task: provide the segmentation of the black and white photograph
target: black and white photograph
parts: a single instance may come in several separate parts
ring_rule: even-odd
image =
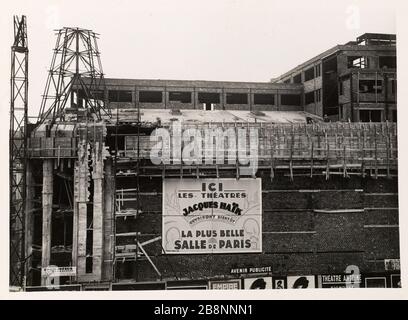
[[[3,251],[8,253],[1,263],[3,276],[8,278],[8,295],[51,291],[55,294],[72,291],[106,291],[107,298],[115,292],[165,291],[214,292],[238,293],[257,290],[275,295],[296,291],[332,293],[373,288],[392,293],[405,287],[402,232],[401,188],[406,182],[400,179],[403,136],[396,124],[405,121],[397,103],[404,91],[397,79],[408,71],[400,69],[400,30],[397,26],[397,1],[255,1],[237,0],[207,1],[16,1],[6,3],[1,13],[1,89],[3,142]]]

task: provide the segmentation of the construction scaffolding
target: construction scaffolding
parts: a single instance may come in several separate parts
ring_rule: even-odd
[[[119,113],[117,108],[116,113],[115,133],[113,133],[115,143],[114,160],[115,194],[115,200],[114,211],[115,221],[113,271],[114,272],[113,279],[117,280],[118,276],[116,272],[119,269],[117,264],[134,263],[135,272],[132,275],[134,281],[139,281],[138,264],[141,261],[148,261],[154,269],[160,280],[162,275],[143,246],[161,240],[161,237],[151,238],[151,235],[142,234],[136,230],[135,225],[136,220],[141,212],[140,207],[140,161],[131,162],[131,169],[124,170],[122,159],[124,155],[123,150],[119,151],[118,138],[122,139],[127,136],[118,132],[119,125]],[[141,131],[140,110],[137,105],[137,121],[132,124],[135,131],[135,151],[137,159],[139,159],[140,153],[140,139]],[[122,183],[123,179],[129,181],[129,178],[134,179],[134,188],[124,187],[123,184],[129,186],[129,183]],[[147,133],[143,131],[143,136]],[[124,164],[129,164],[126,160]],[[141,239],[145,240],[141,243]],[[131,222],[125,220],[132,220]]]
[[[250,129],[256,129],[258,146],[256,155],[259,169],[270,169],[272,178],[276,169],[288,169],[288,173],[292,178],[295,170],[307,171],[310,176],[323,173],[328,177],[332,174],[340,174],[344,176],[351,174],[360,174],[364,176],[367,170],[372,170],[372,174],[377,177],[380,173],[389,176],[393,170],[397,170],[397,128],[395,123],[328,123],[279,125],[260,123],[220,123],[184,124],[181,130],[194,129],[204,137],[207,130],[219,128],[238,130],[246,128],[246,141],[250,140]],[[159,141],[147,135],[127,135],[124,142],[124,150],[118,151],[123,154],[121,161],[140,161],[144,165],[138,176],[150,175],[149,169],[156,169],[157,175],[157,167],[148,163],[153,146]],[[180,160],[169,157],[170,164],[161,166],[167,177],[171,171],[177,170],[176,176],[183,177],[185,170],[190,172],[190,175],[198,177],[206,176],[206,169],[213,167],[218,171],[222,169],[235,169],[239,163],[216,165],[216,154],[213,149],[207,150],[203,144],[199,158],[204,160],[212,151],[214,165],[198,165],[172,164]],[[230,148],[226,145],[225,149],[220,150],[227,163],[231,159],[238,161],[240,148]],[[163,129],[167,127],[172,141],[172,131],[169,126],[163,125]]]
[[[104,94],[104,76],[100,59],[100,54],[97,43],[97,34],[90,30],[78,28],[64,28],[57,31],[57,38],[47,80],[39,113],[37,122],[37,126],[49,120],[51,125],[60,120],[75,119],[79,121],[87,119],[100,120],[102,116],[110,116],[110,110],[107,106],[107,100]],[[87,83],[82,79],[88,78]]]
[[[27,204],[29,238],[26,242],[27,250],[31,253],[27,271],[27,284],[40,280],[44,286],[50,281],[42,271],[52,265],[78,268],[79,273],[86,274],[94,271],[100,275],[101,269],[101,253],[93,244],[94,234],[101,236],[102,218],[95,222],[94,211],[101,215],[103,203],[103,198],[101,194],[103,173],[101,165],[104,155],[103,138],[106,134],[100,120],[110,118],[110,110],[107,105],[107,100],[99,49],[97,45],[97,35],[90,30],[78,28],[64,28],[57,31],[57,39],[51,64],[37,121],[27,142],[30,146],[30,164],[38,170],[29,170],[30,184],[23,188],[30,194]],[[42,230],[40,234],[31,231],[40,225]],[[63,283],[71,283],[77,279],[72,277]],[[94,198],[94,191],[99,192]]]
[[[10,286],[24,287],[26,252],[25,244],[26,208],[26,184],[27,150],[28,94],[28,56],[27,25],[25,16],[14,16],[14,41],[11,47],[11,77],[10,122],[9,158],[10,198]]]

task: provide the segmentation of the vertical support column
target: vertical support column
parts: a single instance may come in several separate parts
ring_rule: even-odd
[[[357,93],[357,106],[359,112],[360,102],[360,72],[357,72],[357,87],[356,85]]]
[[[387,121],[390,119],[389,115],[388,92],[388,76],[385,72],[383,76],[384,95],[385,106],[384,115],[382,118],[382,121]],[[377,72],[376,73],[377,75]],[[377,83],[376,84],[377,86]]]
[[[93,151],[93,176],[92,176],[94,185],[93,204],[93,266],[92,273],[96,281],[97,280],[101,280],[102,273],[103,237],[103,172],[104,166],[101,149],[101,141],[97,141],[95,144],[95,148]]]
[[[198,97],[197,99],[196,87],[193,87],[193,99],[194,107],[192,108],[197,109],[197,105],[198,101],[197,102]]]
[[[137,86],[135,86],[135,92],[134,94],[135,98],[136,108],[138,111],[140,107],[139,96],[139,90]],[[118,117],[118,110],[117,112],[117,119]],[[139,118],[138,120],[140,120]]]
[[[378,73],[376,70],[375,75],[375,98],[376,108],[378,105],[378,92],[377,88],[378,82]]]
[[[351,121],[352,122],[354,122],[355,118],[357,121],[361,121],[360,119],[360,115],[358,114],[356,118],[354,115],[354,103],[353,98],[354,100],[353,87],[353,74],[351,71],[350,76],[350,107],[351,115],[350,113]]]
[[[87,231],[86,229],[87,207],[86,203],[82,202],[78,202],[78,212],[77,235],[78,233],[77,239],[78,243],[77,244],[77,272],[78,280],[82,280],[80,278],[86,275],[86,241]]]
[[[86,247],[87,225],[86,226],[87,218],[87,203],[89,199],[89,179],[88,156],[88,143],[84,140],[79,143],[78,150],[78,160],[75,166],[75,178],[74,195],[75,200],[74,211],[74,224],[73,228],[74,232],[73,245],[73,255],[77,254],[73,260],[76,261],[78,281],[81,281],[86,274]]]
[[[164,93],[163,91],[164,99],[164,109],[167,109],[168,97],[167,87],[165,85],[164,88]]]
[[[113,206],[115,194],[114,181],[114,177],[112,173],[112,160],[110,159],[106,161],[105,167],[104,192],[104,207],[103,217],[104,237],[103,256],[102,279],[105,280],[112,280],[113,254],[113,245],[114,225],[114,213]]]
[[[249,110],[250,111],[252,111],[253,99],[252,90],[253,89],[249,88],[248,96]]]
[[[78,179],[78,168],[76,164],[75,163],[74,171],[74,175],[73,179],[74,183],[74,189],[73,210],[73,231],[72,250],[72,266],[78,268],[77,262],[78,248]]]
[[[220,103],[222,107],[221,111],[222,110],[225,110],[226,99],[226,95],[225,90],[224,88],[221,88],[220,98],[221,100],[220,99]]]
[[[25,211],[26,209],[25,220],[25,253],[27,258],[25,271],[26,281],[26,285],[31,285],[31,278],[32,256],[33,231],[34,226],[33,221],[33,203],[32,201],[34,197],[33,178],[30,161],[27,161],[26,168],[26,206]]]
[[[41,262],[42,268],[48,267],[50,265],[51,251],[51,223],[52,213],[53,191],[53,159],[45,159],[43,162],[43,181],[42,204],[43,205],[42,218],[42,264]],[[42,285],[45,285],[46,278],[42,278]]]
[[[314,103],[314,113],[317,114],[317,100],[318,96],[317,98],[316,83],[316,64],[313,64],[314,71],[313,86]],[[303,94],[302,96],[304,96]]]

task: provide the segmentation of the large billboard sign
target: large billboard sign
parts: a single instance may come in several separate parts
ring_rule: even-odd
[[[262,202],[261,179],[242,178],[238,179],[163,179],[163,229],[162,243],[165,253],[170,254],[230,253],[254,253],[262,251]]]

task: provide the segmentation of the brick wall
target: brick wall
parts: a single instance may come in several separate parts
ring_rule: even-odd
[[[348,265],[357,265],[361,272],[371,272],[384,271],[384,263],[382,259],[399,257],[397,180],[381,178],[376,179],[356,177],[351,178],[333,177],[326,181],[324,177],[295,177],[293,183],[288,177],[278,176],[272,181],[269,177],[269,172],[261,172],[263,195],[263,252],[259,254],[231,254],[163,255],[160,241],[146,245],[145,249],[162,274],[163,278],[172,279],[176,277],[201,278],[229,275],[230,268],[248,266],[272,266],[275,274],[289,275],[296,274],[343,272]],[[161,235],[161,204],[162,200],[161,187],[161,178],[150,178],[147,183],[143,183],[145,195],[141,194],[142,212],[136,219],[128,219],[126,224],[117,226],[121,232],[136,231],[141,232],[141,242]],[[137,271],[139,281],[153,280],[159,278],[150,263],[142,257],[137,263],[137,269],[132,262],[133,277]],[[149,191],[158,193],[151,195]]]

